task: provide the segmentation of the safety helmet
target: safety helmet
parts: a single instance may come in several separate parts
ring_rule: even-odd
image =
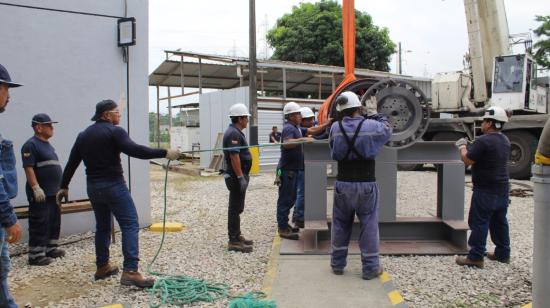
[[[229,117],[249,116],[250,116],[247,106],[241,103],[239,103],[232,105],[229,109]]]
[[[302,107],[300,111],[301,113],[302,118],[311,118],[315,116],[311,108],[307,107]]]
[[[359,107],[361,106],[361,102],[356,94],[350,91],[345,91],[338,96],[335,102],[336,102],[336,110],[340,112],[346,109],[354,108]]]
[[[284,115],[288,115],[294,113],[300,113],[301,109],[300,111],[301,107],[295,102],[290,102],[284,105],[283,111]]]
[[[506,112],[503,108],[496,106],[492,106],[485,111],[485,113],[482,118],[483,120],[488,119],[490,119],[501,122],[508,122],[509,118]]]

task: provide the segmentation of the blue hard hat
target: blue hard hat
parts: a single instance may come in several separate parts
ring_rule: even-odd
[[[18,87],[23,85],[18,83],[12,81],[12,80],[7,70],[4,66],[0,64],[0,84],[7,84],[9,88],[10,87]]]

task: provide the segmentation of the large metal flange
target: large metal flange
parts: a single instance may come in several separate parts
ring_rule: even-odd
[[[361,102],[365,105],[365,101],[373,96],[377,98],[378,112],[387,116],[393,128],[393,132],[389,142],[386,145],[390,147],[399,148],[404,148],[409,146],[420,140],[429,125],[431,106],[424,94],[419,88],[405,81],[397,79],[384,79],[369,87],[361,98]]]

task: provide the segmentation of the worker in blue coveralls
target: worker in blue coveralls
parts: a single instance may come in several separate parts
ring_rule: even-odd
[[[456,145],[459,149],[462,160],[466,166],[472,166],[472,174],[473,192],[468,219],[468,223],[471,233],[468,242],[470,249],[467,257],[456,257],[456,264],[461,265],[473,266],[480,268],[484,268],[484,256],[486,249],[486,242],[488,231],[495,246],[494,252],[487,253],[488,259],[505,263],[510,263],[510,248],[509,227],[506,215],[509,204],[509,184],[508,161],[511,147],[509,139],[501,133],[504,123],[508,122],[508,114],[503,108],[495,106],[487,109],[482,121],[481,128],[483,135],[479,136],[470,146],[465,138],[457,140]]]
[[[9,291],[8,284],[8,275],[11,265],[8,247],[8,243],[14,243],[20,240],[22,231],[21,227],[17,220],[13,207],[10,203],[10,199],[16,198],[17,192],[17,173],[15,167],[15,156],[12,142],[5,139],[0,135],[0,237],[0,307],[14,308],[18,307]],[[13,82],[7,70],[4,66],[0,65],[0,113],[4,112],[10,99],[9,89],[21,86],[21,84]]]
[[[48,265],[56,258],[65,257],[65,250],[58,248],[61,219],[60,210],[55,197],[60,188],[62,173],[62,169],[54,148],[48,140],[54,135],[53,121],[47,114],[41,113],[33,116],[31,123],[34,132],[34,136],[27,140],[21,149],[22,161],[27,180],[26,189],[27,198],[29,202],[29,246],[28,261],[29,265],[42,266]]]
[[[252,252],[253,248],[253,241],[245,238],[241,233],[241,223],[240,216],[244,210],[246,193],[250,178],[249,173],[252,166],[252,155],[247,147],[248,145],[243,131],[248,125],[250,114],[245,104],[238,103],[231,106],[229,110],[229,115],[231,123],[225,132],[222,140],[224,151],[224,177],[226,186],[229,191],[228,218],[228,250],[246,253]]]
[[[345,91],[336,100],[336,109],[340,114],[340,120],[332,124],[329,136],[329,143],[331,151],[331,157],[338,162],[338,171],[337,180],[334,185],[334,195],[331,240],[331,265],[333,273],[337,275],[342,275],[347,262],[348,247],[355,215],[360,219],[360,232],[359,245],[361,253],[362,269],[362,278],[366,280],[372,279],[380,275],[383,271],[379,261],[379,241],[378,218],[379,188],[375,178],[375,158],[382,147],[390,138],[392,130],[387,118],[377,113],[377,106],[375,96],[366,101],[366,117],[362,116],[361,103],[356,93]]]
[[[308,107],[302,107],[300,111],[302,119],[299,127],[302,134],[302,136],[312,137],[318,140],[318,136],[323,133],[330,124],[332,124],[331,120],[327,121],[322,125],[316,126],[314,112]],[[297,190],[297,194],[292,217],[292,221],[294,224],[294,230],[301,228],[304,228],[304,216],[305,182],[305,172],[299,170],[297,179],[298,183]]]
[[[280,237],[293,240],[299,240],[298,229],[290,227],[288,218],[290,210],[295,203],[297,198],[298,182],[299,173],[304,171],[304,167],[303,148],[302,144],[284,144],[291,142],[312,142],[313,138],[303,136],[299,126],[301,122],[301,108],[296,102],[288,102],[283,108],[283,112],[286,122],[283,127],[282,135],[281,156],[277,168],[277,176],[280,180],[278,193],[277,208],[277,216],[278,232]]]

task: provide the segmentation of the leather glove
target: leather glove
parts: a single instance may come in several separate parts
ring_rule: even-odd
[[[68,189],[61,189],[57,192],[56,197],[56,202],[58,206],[60,206],[64,198],[65,202],[68,202]]]
[[[240,176],[239,178],[238,176],[239,185],[241,193],[244,193],[246,191],[248,184],[248,182],[245,176]]]
[[[462,138],[460,139],[455,142],[455,146],[459,149],[464,146],[467,146],[468,142],[469,141],[465,138]]]
[[[377,108],[377,100],[375,96],[373,96],[371,97],[365,101],[365,111],[367,116],[371,116],[378,113]]]
[[[166,154],[166,158],[170,160],[177,160],[179,159],[181,155],[179,151],[179,150],[172,149],[168,149]]]
[[[34,201],[38,203],[41,203],[45,201],[46,200],[46,196],[43,190],[39,185],[36,185],[32,187]]]

